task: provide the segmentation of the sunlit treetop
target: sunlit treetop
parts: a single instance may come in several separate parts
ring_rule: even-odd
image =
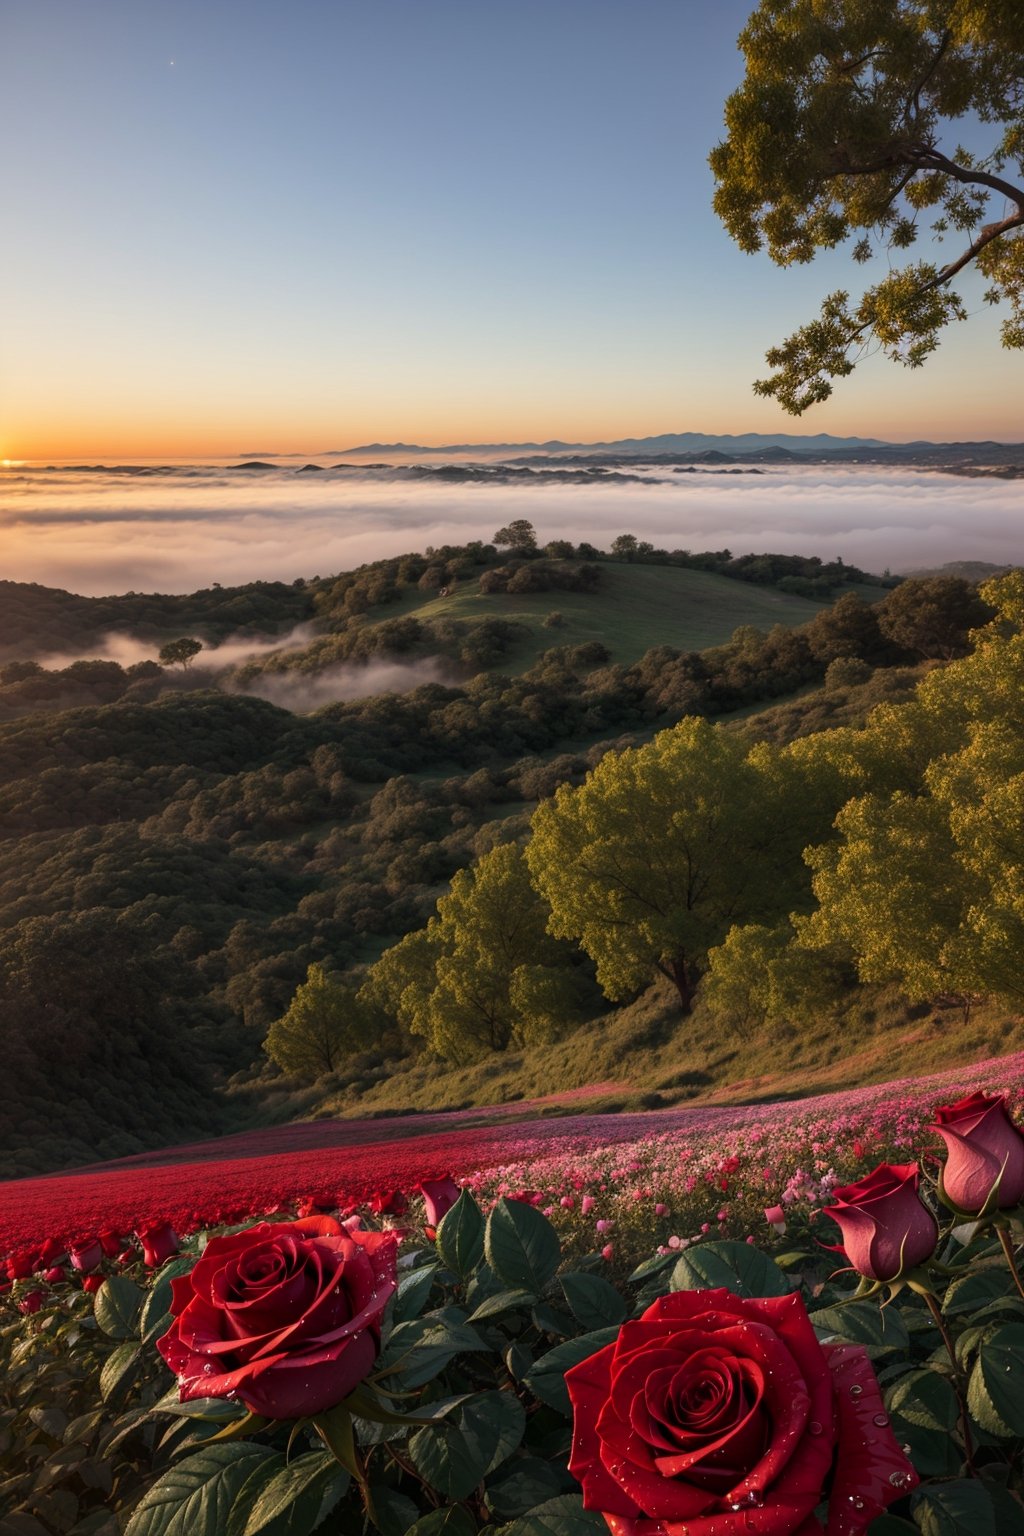
[[[936,347],[942,327],[967,315],[952,280],[972,262],[988,279],[987,302],[1007,301],[1011,310],[1001,329],[1004,347],[1024,348],[1024,40],[1023,0],[763,0],[738,40],[747,62],[745,82],[725,103],[727,137],[709,156],[717,187],[713,205],[734,239],[746,252],[765,250],[778,265],[813,261],[816,252],[850,242],[856,262],[887,253],[890,272],[857,299],[842,291],[826,296],[819,316],[766,354],[773,374],[753,387],[796,415],[832,394],[832,379],[848,375],[866,351],[880,349],[905,366],[918,367]],[[921,236],[947,257],[942,265],[931,259],[898,263]],[[987,139],[980,157],[956,142],[960,135]]]

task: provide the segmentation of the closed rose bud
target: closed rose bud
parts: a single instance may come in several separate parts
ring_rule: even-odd
[[[44,1271],[43,1278],[46,1283],[52,1285],[61,1283],[66,1279],[64,1270],[58,1266],[54,1266]]]
[[[55,1238],[48,1238],[42,1245],[39,1256],[40,1265],[46,1267],[63,1262],[67,1257],[67,1247],[65,1243]]]
[[[72,1267],[81,1272],[89,1272],[96,1269],[102,1261],[103,1255],[103,1249],[98,1238],[93,1237],[71,1245],[69,1251]]]
[[[136,1233],[142,1245],[144,1262],[150,1267],[159,1267],[177,1252],[180,1245],[178,1237],[169,1222],[150,1224]]]
[[[433,1180],[424,1180],[419,1186],[426,1208],[426,1218],[428,1225],[435,1228],[443,1217],[456,1203],[461,1193],[460,1187],[449,1177]]]
[[[44,1293],[40,1290],[33,1290],[18,1299],[18,1308],[23,1314],[30,1315],[39,1311],[44,1301]]]
[[[614,1246],[612,1243],[608,1243],[602,1248],[601,1253],[602,1258],[606,1261],[611,1261],[614,1254]]]
[[[588,1194],[583,1196],[581,1200],[581,1211],[584,1216],[589,1214],[597,1203],[595,1197]]]
[[[786,1232],[786,1223],[785,1212],[780,1204],[766,1209],[764,1213],[766,1222],[780,1235]]]
[[[99,1240],[104,1254],[110,1258],[116,1258],[124,1248],[125,1240],[121,1234],[111,1229],[105,1229],[99,1233]]]
[[[121,1251],[117,1256],[117,1262],[122,1266],[126,1266],[135,1262],[138,1256],[137,1252],[133,1247],[128,1247]]]
[[[104,1277],[97,1273],[91,1273],[85,1275],[83,1279],[83,1290],[89,1293],[94,1293],[100,1289],[104,1282]]]
[[[948,1154],[942,1176],[942,1191],[947,1201],[958,1213],[974,1215],[991,1208],[1006,1209],[1019,1205],[1024,1199],[1024,1137],[1008,1116],[1006,1098],[977,1092],[955,1104],[937,1108],[937,1121],[932,1127],[945,1141]]]
[[[654,1207],[654,1213],[656,1217],[663,1217],[668,1214],[668,1207],[665,1203],[657,1202]]]
[[[835,1203],[823,1209],[841,1228],[842,1249],[851,1265],[861,1276],[887,1283],[930,1258],[935,1250],[938,1238],[937,1222],[918,1197],[919,1169],[917,1163],[904,1165],[882,1164],[859,1182],[831,1191]]]

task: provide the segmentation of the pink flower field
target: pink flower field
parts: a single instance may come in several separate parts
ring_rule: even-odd
[[[825,1096],[749,1106],[681,1108],[637,1114],[584,1114],[539,1119],[544,1102],[372,1121],[318,1121],[253,1132],[0,1186],[0,1255],[44,1243],[82,1241],[104,1230],[125,1233],[166,1220],[180,1233],[306,1204],[350,1209],[389,1189],[411,1193],[422,1180],[452,1175],[486,1202],[512,1194],[541,1206],[582,1245],[622,1256],[655,1245],[677,1248],[712,1232],[743,1237],[764,1230],[764,1208],[780,1204],[787,1217],[807,1217],[824,1202],[830,1190],[885,1158],[917,1147],[937,1104],[978,1088],[1007,1094],[1017,1115],[1024,1106],[1024,1052],[924,1078],[906,1079]]]

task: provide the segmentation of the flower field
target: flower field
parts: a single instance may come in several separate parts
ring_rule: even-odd
[[[67,1174],[10,1182],[0,1186],[0,1256],[51,1239],[76,1242],[107,1228],[124,1233],[167,1220],[180,1234],[299,1205],[356,1207],[386,1189],[412,1190],[423,1180],[452,1174],[486,1205],[505,1193],[524,1196],[547,1212],[573,1244],[626,1261],[656,1244],[673,1249],[710,1235],[744,1238],[764,1231],[764,1208],[780,1205],[791,1220],[805,1218],[826,1201],[831,1188],[917,1143],[939,1100],[978,1088],[1008,1094],[1015,1110],[1024,1106],[1024,1053],[921,1079],[907,1079],[799,1101],[735,1107],[695,1107],[645,1113],[534,1118],[542,1106],[531,1103],[374,1122],[336,1121],[294,1125],[171,1149]]]

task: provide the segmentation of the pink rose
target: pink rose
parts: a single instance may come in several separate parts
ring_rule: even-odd
[[[859,1182],[832,1191],[836,1203],[823,1209],[842,1228],[842,1250],[858,1274],[886,1283],[931,1257],[937,1245],[938,1229],[935,1219],[918,1198],[919,1169],[917,1164],[891,1165],[883,1163]]]
[[[963,1214],[977,1214],[994,1204],[999,1210],[1013,1207],[1024,1201],[1024,1137],[1009,1117],[1006,1098],[977,1092],[954,1104],[937,1108],[934,1129],[946,1143],[948,1154],[942,1177],[943,1194],[954,1209]]]
[[[419,1186],[425,1202],[427,1224],[435,1228],[443,1217],[455,1204],[461,1193],[461,1189],[450,1176],[435,1180],[424,1180]]]
[[[18,1300],[18,1308],[25,1315],[33,1314],[39,1311],[45,1298],[43,1291],[37,1289],[27,1293]]]
[[[84,1273],[94,1270],[102,1263],[104,1251],[99,1238],[92,1237],[77,1243],[71,1244],[69,1250],[70,1260],[73,1268]]]
[[[786,1232],[786,1219],[785,1212],[780,1204],[766,1209],[764,1213],[766,1222],[776,1230],[780,1235]]]

